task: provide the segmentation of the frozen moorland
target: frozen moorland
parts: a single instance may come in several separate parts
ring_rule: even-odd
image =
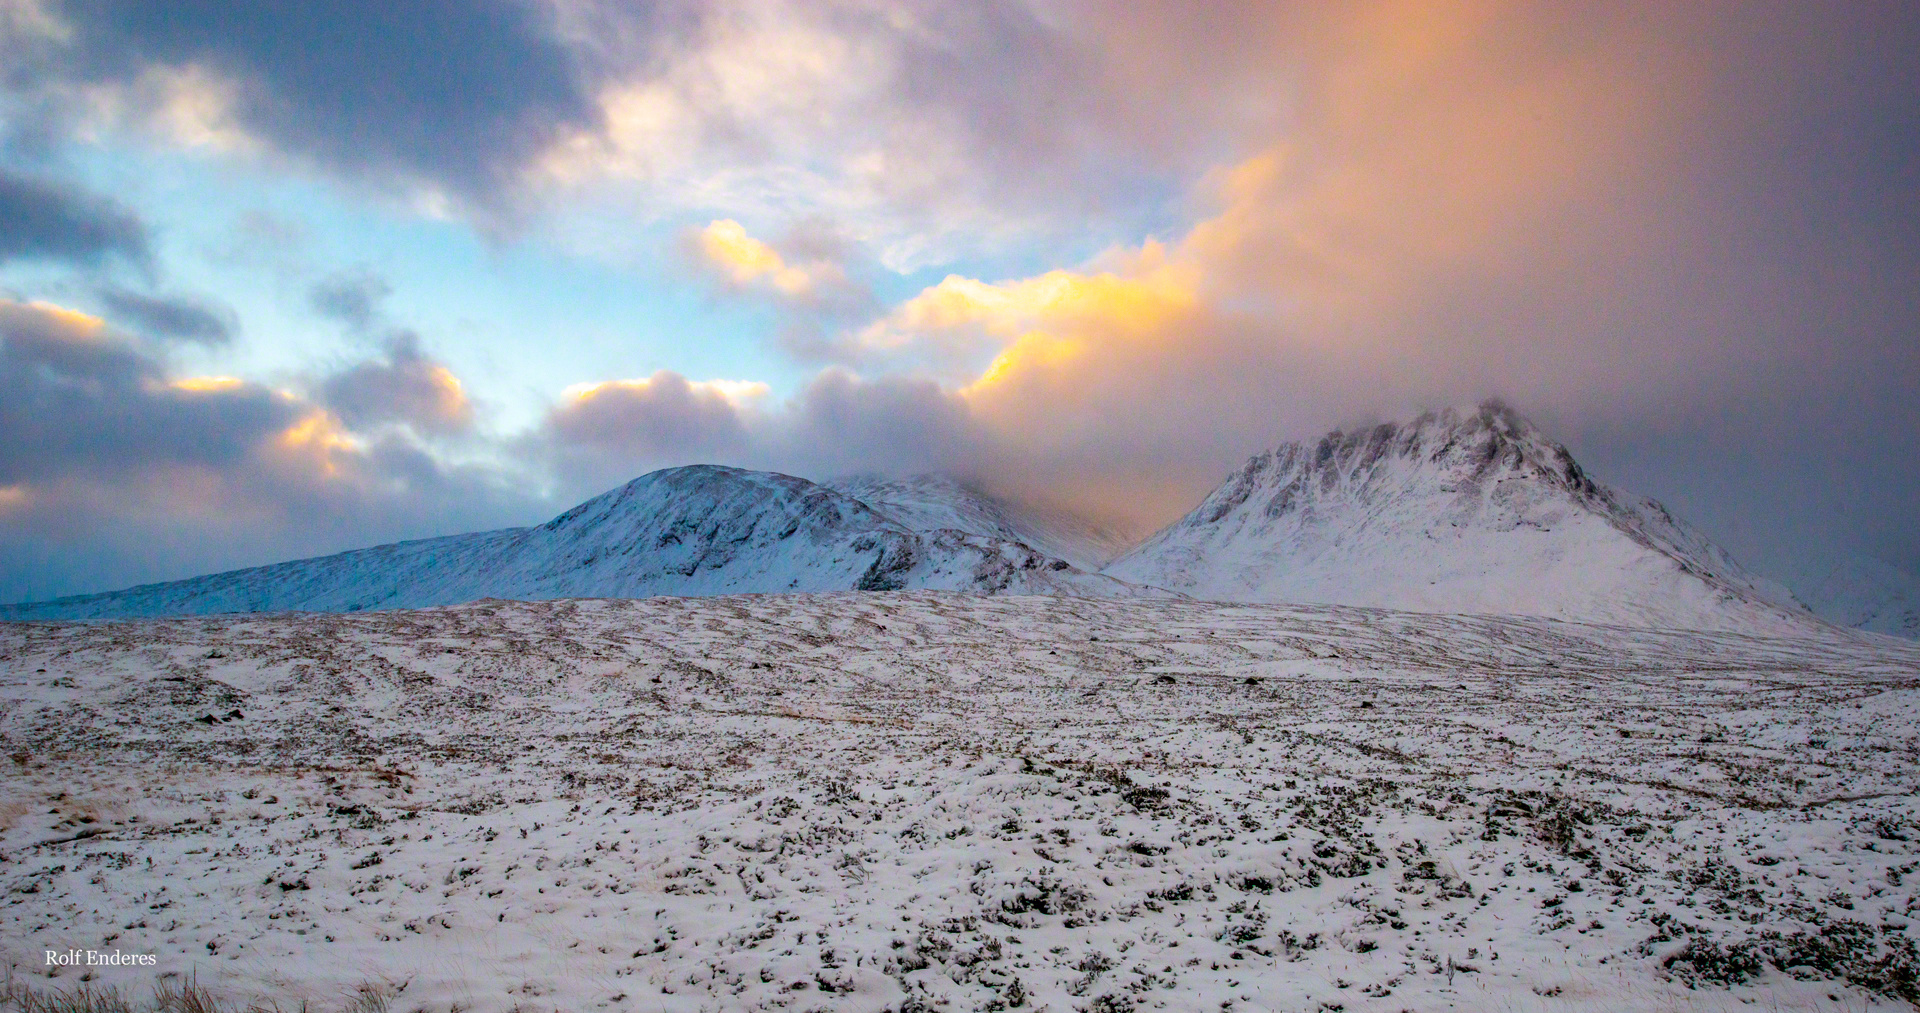
[[[40,987],[143,986],[155,973],[191,976],[225,997],[336,1007],[369,988],[398,1010],[1341,1010],[1898,1009],[1920,997],[1911,927],[1920,877],[1920,645],[1810,625],[1798,636],[1667,632],[1510,617],[1437,616],[1359,608],[909,592],[492,602],[419,611],[0,625],[0,958]],[[63,947],[157,954],[158,968],[48,971],[42,951]]]

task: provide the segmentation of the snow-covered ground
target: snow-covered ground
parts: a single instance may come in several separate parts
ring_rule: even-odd
[[[1352,608],[893,592],[634,600],[487,601],[430,611],[0,626],[0,958],[40,985],[79,985],[83,967],[48,975],[45,949],[155,953],[157,968],[96,970],[91,985],[186,973],[227,996],[338,1005],[364,985],[384,991],[397,1009],[1722,1010],[1903,1008],[1917,997],[1912,923],[1920,897],[1920,645],[1811,626],[1798,640],[1586,626],[1540,619],[1436,616]]]

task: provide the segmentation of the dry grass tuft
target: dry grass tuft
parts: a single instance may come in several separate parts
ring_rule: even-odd
[[[9,974],[0,985],[0,1013],[288,1013],[279,1003],[251,1004],[243,1008],[222,1002],[192,979],[158,981],[150,998],[143,1002],[128,999],[115,988],[83,985],[69,989],[36,987]],[[338,1013],[388,1013],[389,1003],[386,991],[372,986],[362,986],[355,998],[339,1008]],[[294,1008],[303,1013],[315,1013],[311,1005],[304,999]]]

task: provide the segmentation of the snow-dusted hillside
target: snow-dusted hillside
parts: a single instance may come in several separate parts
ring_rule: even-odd
[[[1817,613],[1838,624],[1889,635],[1920,639],[1920,579],[1905,571],[1877,560],[1855,558],[1835,567],[1807,597],[1809,606]]]
[[[920,533],[951,529],[991,538],[1019,542],[1084,569],[1097,570],[1139,541],[1138,537],[1063,510],[1009,501],[988,495],[951,477],[938,474],[922,474],[899,479],[862,476],[837,480],[830,485]]]
[[[421,611],[226,617],[106,624],[0,624],[0,959],[11,983],[56,990],[113,985],[138,1002],[159,975],[191,976],[240,1009],[538,1011],[1271,1011],[1575,1013],[1896,1010],[1920,1000],[1920,645],[1820,626],[1801,639],[1595,627],[1530,618],[1438,616],[1338,607],[894,592],[490,603]],[[43,952],[73,948],[156,955],[153,967],[47,968]]]
[[[1747,573],[1716,546],[1654,501],[1611,490],[1587,476],[1566,451],[1508,408],[1491,401],[1476,411],[1429,413],[1412,422],[1328,435],[1316,445],[1289,444],[1255,457],[1190,513],[1102,571],[1110,575],[1220,600],[1322,602],[1452,613],[1505,613],[1661,627],[1791,629],[1815,622],[1782,586]]]
[[[834,490],[796,477],[714,466],[691,466],[654,472],[575,507],[541,526],[413,541],[101,594],[0,607],[0,619],[101,618],[277,611],[352,611],[433,606],[490,598],[532,600],[572,597],[622,597],[919,588],[1001,593],[1074,593],[1122,596],[1151,592],[1081,570],[1012,540],[954,530],[917,532]]]
[[[1476,411],[1427,414],[1411,423],[1329,435],[1314,446],[1293,443],[1255,457],[1190,514],[1114,560],[1127,537],[1079,517],[997,499],[946,476],[847,479],[824,485],[789,476],[712,466],[669,469],[642,477],[536,527],[426,539],[96,595],[0,607],[0,619],[101,618],[269,611],[351,611],[434,606],[490,598],[632,597],[910,588],[1110,596],[1177,593],[1228,601],[1333,603],[1451,613],[1519,614],[1669,628],[1795,631],[1817,621],[1781,585],[1753,576],[1657,502],[1612,490],[1589,478],[1565,450],[1511,411],[1492,402]],[[1914,633],[1914,598],[1889,597],[1884,576],[1854,579],[1835,607],[1873,630]]]

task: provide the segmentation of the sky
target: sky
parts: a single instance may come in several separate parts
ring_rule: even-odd
[[[1179,516],[1252,452],[1329,431],[1499,397],[1530,417],[1606,482],[1663,500],[1756,570],[1804,587],[1850,558],[1920,571],[1920,36],[1920,8],[1908,3],[1151,2],[885,0],[144,2],[0,0],[0,600],[44,599],[445,533],[531,523],[655,468],[707,461],[807,475],[953,473],[999,495],[1076,510],[1144,533]]]

